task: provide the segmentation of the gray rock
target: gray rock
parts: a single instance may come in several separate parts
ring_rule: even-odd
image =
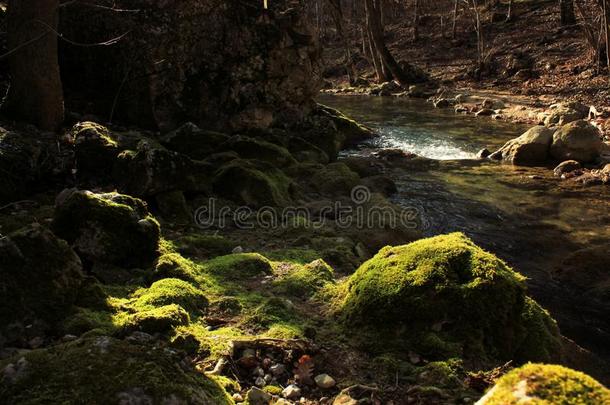
[[[314,379],[317,386],[323,389],[328,389],[332,388],[336,385],[336,381],[330,376],[327,374],[319,374],[321,375],[317,375]]]
[[[589,107],[583,104],[576,102],[569,102],[565,103],[559,103],[550,106],[551,112],[545,119],[544,124],[547,126],[553,126],[555,125],[562,126],[568,123],[586,118],[589,112]]]
[[[550,153],[553,158],[560,161],[571,160],[575,160],[584,163],[594,162],[599,156],[603,147],[603,143],[601,139],[601,133],[599,129],[586,121],[579,120],[570,123],[563,126],[554,133]]]
[[[286,373],[286,369],[285,365],[281,364],[273,364],[269,369],[269,370],[274,376],[278,377]]]
[[[272,397],[269,393],[265,392],[259,388],[253,387],[247,392],[247,399],[250,404],[255,405],[266,405],[271,401]]]
[[[517,165],[535,165],[545,163],[549,157],[549,149],[552,141],[553,131],[543,126],[536,126],[527,131],[519,137],[509,141],[500,149],[489,156],[490,159],[501,160]]]
[[[301,395],[301,388],[294,384],[290,384],[282,391],[282,395],[284,398],[291,399],[299,398]]]
[[[561,177],[566,174],[578,170],[582,168],[581,164],[577,161],[573,160],[567,160],[569,161],[565,161],[560,164],[554,169],[554,173],[556,177]]]
[[[491,116],[495,114],[495,111],[491,109],[487,108],[484,108],[480,110],[474,115],[479,116]]]

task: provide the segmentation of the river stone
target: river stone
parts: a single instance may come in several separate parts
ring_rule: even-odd
[[[588,116],[589,109],[586,105],[576,102],[569,102],[565,103],[560,103],[550,106],[551,112],[545,119],[545,126],[553,126],[555,125],[562,126],[571,122],[584,119]]]
[[[543,164],[548,160],[549,150],[552,141],[553,131],[543,126],[536,126],[527,131],[519,137],[509,141],[501,148],[490,156],[491,159],[501,159],[516,165],[532,165]]]
[[[598,128],[586,121],[581,120],[575,121],[565,125],[555,132],[553,136],[553,141],[550,149],[550,153],[553,158],[560,161],[571,160],[575,160],[585,164],[594,161],[600,154],[603,144],[601,137],[601,133]]]
[[[581,164],[578,162],[574,160],[569,160],[563,162],[557,166],[554,170],[554,172],[555,176],[560,177],[561,177],[566,174],[573,172],[582,168]]]
[[[319,374],[321,375],[317,375],[314,379],[317,386],[323,389],[328,389],[332,388],[336,385],[336,381],[330,376],[327,374]]]
[[[93,263],[97,262],[111,264],[126,268],[137,267],[145,267],[153,262],[158,255],[157,249],[160,237],[160,230],[158,222],[149,214],[146,204],[140,200],[129,196],[116,193],[96,194],[89,191],[79,191],[75,189],[66,189],[57,197],[55,214],[53,221],[53,229],[57,235],[68,241],[81,258]]]

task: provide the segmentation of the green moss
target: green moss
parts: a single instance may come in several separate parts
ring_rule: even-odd
[[[528,364],[510,372],[501,378],[481,403],[487,405],[507,405],[524,403],[542,405],[575,405],[610,404],[610,391],[598,382],[586,374],[557,365]]]
[[[143,288],[136,291],[133,295],[133,299],[132,304],[134,308],[145,310],[152,309],[172,304],[177,304],[189,312],[195,314],[200,314],[205,311],[208,305],[208,301],[203,292],[187,282],[179,279],[168,278],[160,280],[154,283],[148,288]]]
[[[325,195],[336,196],[349,196],[353,188],[359,184],[360,178],[357,173],[353,172],[348,166],[343,163],[337,162],[326,165],[314,174],[311,180],[317,190]]]
[[[289,262],[295,264],[299,264],[303,265],[311,262],[320,258],[320,254],[316,250],[308,249],[293,248],[291,249],[284,249],[265,252],[262,254],[267,258],[272,261],[281,262]]]
[[[238,244],[222,236],[218,235],[211,235],[191,234],[179,238],[174,242],[176,250],[182,255],[191,256],[195,256],[199,258],[212,258],[218,256],[230,254],[237,245]]]
[[[164,349],[134,344],[102,336],[79,340],[67,344],[54,346],[47,349],[34,351],[23,355],[25,367],[12,382],[4,378],[0,383],[0,396],[4,402],[26,404],[63,403],[82,403],[99,404],[140,401],[154,403],[179,402],[191,402],[208,404],[233,404],[225,390],[215,381],[199,373],[179,367],[180,357]],[[16,363],[19,358],[15,358],[0,364],[2,369],[10,362]]]
[[[291,181],[283,172],[273,166],[260,161],[236,159],[221,167],[216,173],[213,182],[214,192],[223,197],[233,201],[255,207],[269,206],[274,207],[288,206],[291,202]]]
[[[141,310],[133,314],[128,316],[124,322],[123,326],[126,331],[138,330],[153,334],[160,332],[166,332],[178,326],[189,324],[190,320],[189,314],[181,306],[174,304],[170,304],[146,310]]]
[[[325,287],[327,283],[333,282],[334,277],[334,273],[331,267],[321,259],[319,259],[303,266],[297,265],[289,266],[288,272],[280,276],[273,284],[278,292],[301,297],[311,296],[312,294]]]
[[[152,277],[156,280],[167,278],[174,278],[189,281],[194,281],[198,272],[200,271],[200,266],[187,259],[186,259],[177,253],[166,253],[159,257],[155,263]]]
[[[277,396],[281,395],[282,391],[282,388],[278,386],[270,385],[266,385],[268,386],[263,387],[263,391],[264,391],[272,395],[276,395]]]
[[[272,267],[270,262],[263,256],[257,253],[242,253],[238,254],[234,254],[218,257],[204,263],[203,268],[206,273],[228,280],[240,280],[246,278],[251,278],[272,273]]]
[[[558,338],[557,330],[547,313],[536,311],[537,318],[524,316],[523,311],[529,305],[525,293],[524,277],[510,269],[503,261],[478,247],[463,234],[455,233],[422,240],[403,246],[383,248],[375,257],[362,265],[353,276],[340,287],[336,304],[345,324],[388,331],[389,324],[394,331],[388,334],[394,337],[401,327],[411,331],[425,331],[415,337],[411,334],[403,336],[417,350],[423,350],[432,355],[431,351],[438,350],[437,357],[459,354],[482,361],[507,360],[526,361],[529,353],[520,350],[525,343],[529,346],[528,350],[544,356],[549,360],[558,356],[554,343]],[[535,320],[539,327],[534,334],[527,329]]]
[[[77,336],[79,336],[86,332],[96,329],[102,331],[106,334],[113,334],[117,329],[117,325],[114,323],[112,313],[109,311],[98,311],[86,308],[77,308],[74,313],[69,316],[63,323],[62,330],[65,334],[71,334]]]

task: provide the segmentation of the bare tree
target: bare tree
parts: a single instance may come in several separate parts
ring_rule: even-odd
[[[56,32],[58,21],[58,12],[59,0],[8,0],[8,48],[14,51],[9,55],[9,67],[11,78],[10,86],[2,107],[3,111],[12,116],[32,123],[45,130],[57,130],[63,121],[64,115],[63,93],[58,61],[58,46]]]
[[[574,0],[559,0],[560,14],[560,22],[561,26],[575,25],[576,21],[574,6]]]
[[[343,11],[341,5],[341,0],[327,0],[330,7],[332,17],[339,36],[343,44],[345,51],[345,65],[349,82],[350,84],[354,84],[357,77],[357,73],[353,62],[352,57],[349,40],[344,29],[344,20]]]

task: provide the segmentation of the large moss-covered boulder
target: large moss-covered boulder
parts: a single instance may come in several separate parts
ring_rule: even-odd
[[[84,278],[80,259],[64,240],[58,239],[48,228],[35,224],[0,238],[0,335],[12,322],[21,322],[24,326],[39,319],[50,326],[64,316],[78,297],[79,289]]]
[[[318,104],[316,108],[303,125],[302,133],[302,137],[322,150],[328,155],[331,160],[335,160],[341,150],[354,145],[365,140],[373,138],[375,134],[371,129],[364,126],[349,118],[339,111],[323,105]]]
[[[581,372],[557,365],[528,364],[510,372],[499,379],[494,387],[482,398],[475,404],[480,405],[554,404],[569,405],[610,404],[610,390],[591,377]]]
[[[144,202],[140,200],[129,196],[116,193],[96,194],[89,191],[80,191],[73,188],[62,192],[57,198],[55,215],[53,221],[53,228],[57,235],[68,241],[82,259],[89,263],[101,262],[126,267],[144,267],[152,263],[158,255],[158,246],[160,234],[159,224],[149,213]]]
[[[501,148],[490,156],[491,159],[503,160],[514,165],[534,165],[546,163],[549,158],[549,149],[553,139],[553,130],[542,126],[537,126],[530,129],[519,137],[509,141]]]
[[[80,176],[105,178],[111,175],[113,166],[116,158],[119,152],[119,147],[115,138],[107,128],[101,125],[91,122],[82,122],[76,124],[71,130],[69,134],[74,146],[77,172]]]
[[[218,169],[212,183],[214,192],[220,196],[242,204],[255,207],[270,206],[274,207],[285,206],[291,203],[292,182],[283,172],[271,164],[257,160],[236,159],[224,165]]]
[[[181,365],[182,358],[173,351],[145,344],[135,344],[104,336],[99,336],[80,340],[32,352],[0,363],[3,375],[0,379],[0,397],[4,403],[79,403],[102,404],[169,404],[228,405],[233,403],[224,389],[213,380],[188,366]]]
[[[343,294],[339,303],[340,312],[347,325],[373,329],[385,337],[398,336],[404,346],[433,357],[458,356],[479,361],[492,361],[512,359],[516,361],[536,360],[547,361],[557,358],[559,351],[559,334],[555,323],[543,309],[527,296],[523,276],[515,272],[494,255],[483,250],[460,232],[421,240],[402,246],[384,248],[374,257],[360,267],[343,286]]]
[[[580,120],[566,124],[554,133],[550,153],[553,158],[559,161],[574,160],[584,163],[594,162],[599,156],[603,148],[602,135],[599,129],[587,121]]]
[[[120,192],[140,197],[154,196],[161,193],[173,191],[206,191],[209,186],[210,173],[214,170],[209,165],[203,162],[193,160],[186,155],[167,149],[153,140],[142,140],[135,151],[131,150],[123,151],[118,157],[114,170],[114,176]]]

